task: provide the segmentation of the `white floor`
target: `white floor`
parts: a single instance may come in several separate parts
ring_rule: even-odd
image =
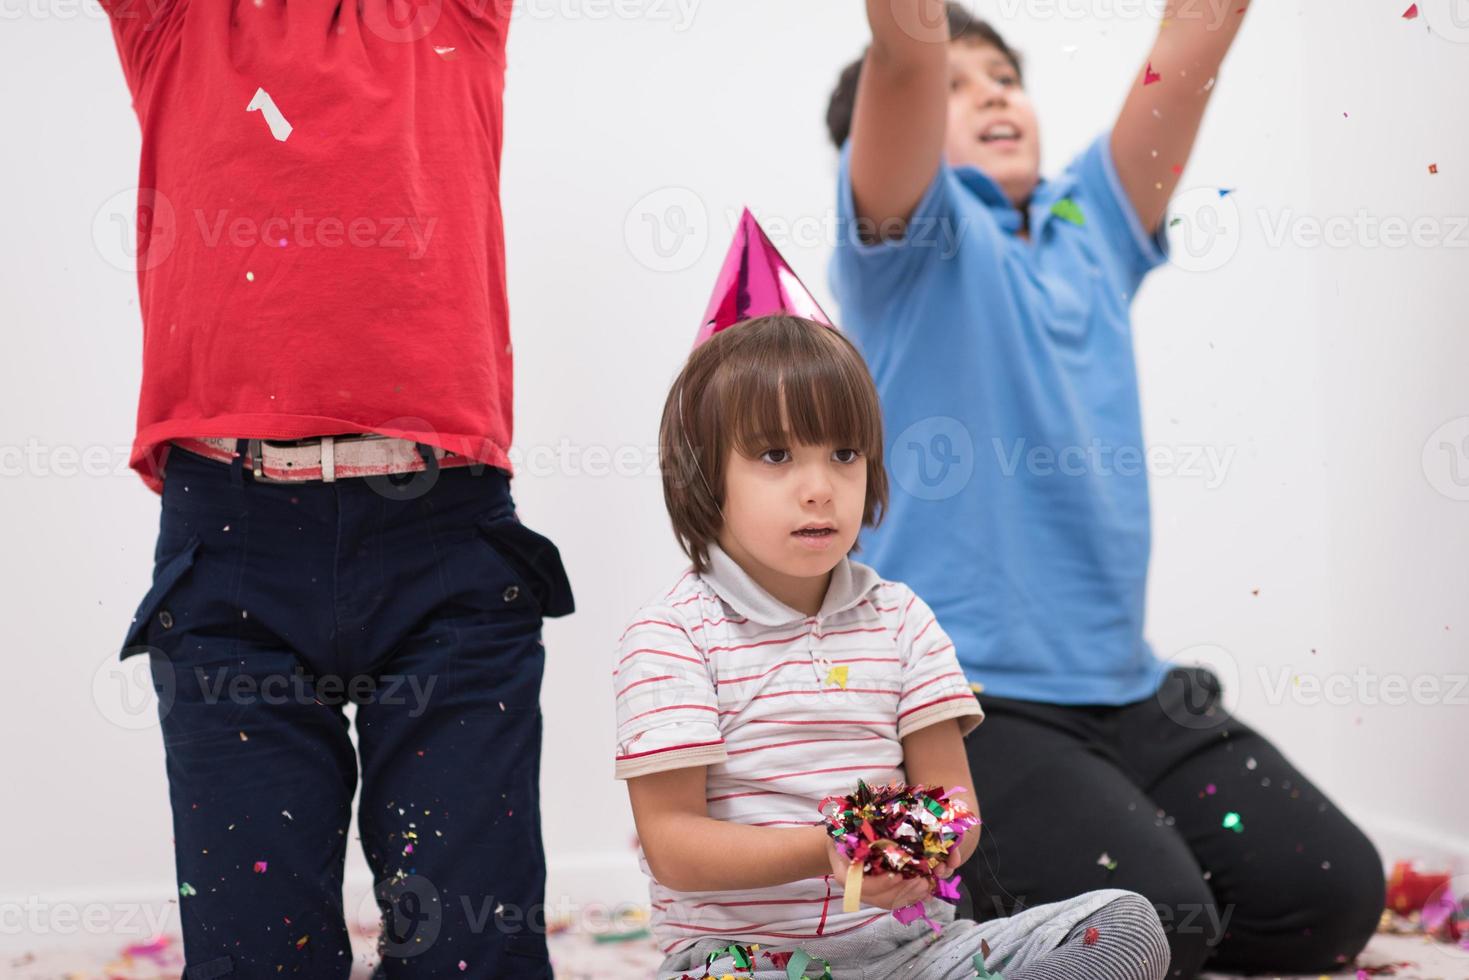
[[[105,936],[73,937],[47,945],[27,946],[24,937],[6,937],[0,964],[0,976],[20,980],[177,980],[183,960],[178,939],[166,934],[153,950],[124,956],[125,945]],[[597,942],[588,935],[564,931],[552,935],[550,943],[558,980],[649,980],[660,958],[646,938],[615,942]],[[1469,951],[1418,937],[1378,934],[1353,969],[1331,977],[1391,976],[1408,980],[1469,980]],[[373,939],[367,934],[353,935],[357,956],[353,980],[366,980],[371,971]],[[1324,975],[1302,980],[1326,980]],[[1380,969],[1397,965],[1395,970]]]

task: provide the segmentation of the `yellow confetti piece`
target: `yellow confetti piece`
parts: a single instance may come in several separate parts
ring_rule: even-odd
[[[830,684],[834,683],[843,689],[847,688],[849,666],[843,665],[831,667],[826,678],[826,683]]]
[[[860,906],[860,900],[863,876],[863,868],[861,862],[853,861],[849,866],[844,888],[843,911],[849,913],[858,911]]]

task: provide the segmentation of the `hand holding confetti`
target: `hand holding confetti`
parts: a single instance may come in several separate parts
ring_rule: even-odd
[[[863,898],[864,879],[867,875],[868,903],[893,908],[895,917],[906,924],[921,916],[937,929],[923,914],[922,901],[931,892],[950,903],[958,903],[957,882],[951,877],[958,845],[967,831],[981,822],[962,800],[951,799],[942,787],[888,785],[874,789],[859,781],[856,793],[842,797],[828,797],[819,805],[836,853],[846,860],[844,911],[856,911]]]

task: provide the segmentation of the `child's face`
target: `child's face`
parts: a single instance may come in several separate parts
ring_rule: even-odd
[[[1038,123],[1032,103],[1020,85],[1015,68],[999,49],[990,44],[965,39],[949,44],[950,91],[945,153],[951,166],[971,165],[979,168],[998,183],[1017,208],[1027,203],[1038,181],[1040,158]],[[1010,135],[1002,128],[1007,124],[1013,128]]]
[[[777,575],[800,579],[826,575],[851,550],[862,524],[867,482],[867,458],[856,450],[832,445],[796,445],[788,447],[769,447],[753,460],[731,449],[726,460],[722,528],[718,540],[723,549],[743,565],[752,560]],[[820,532],[802,532],[813,526],[827,529]]]

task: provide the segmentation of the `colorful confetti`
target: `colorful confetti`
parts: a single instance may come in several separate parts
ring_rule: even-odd
[[[819,808],[825,818],[827,832],[836,843],[838,850],[852,862],[846,883],[843,908],[850,912],[859,909],[863,874],[895,873],[903,877],[937,879],[935,873],[968,830],[981,822],[961,799],[951,799],[943,787],[890,785],[873,789],[861,780],[851,796],[824,798]],[[904,924],[922,916],[936,931],[938,927],[923,914],[922,902],[892,912]],[[937,891],[938,897],[957,904],[958,898],[953,886]]]

